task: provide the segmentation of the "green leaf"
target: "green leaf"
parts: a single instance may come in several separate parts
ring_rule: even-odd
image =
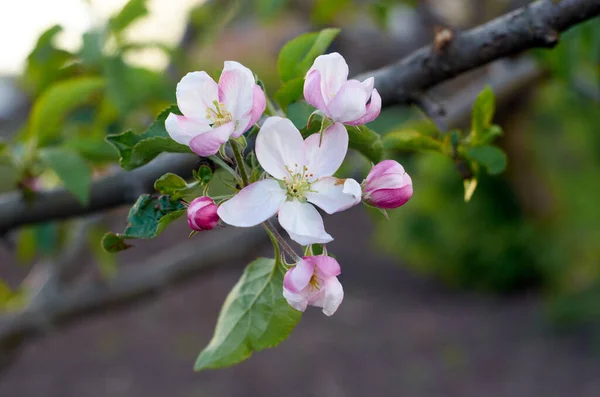
[[[300,319],[302,313],[290,307],[282,294],[282,290],[284,270],[272,259],[260,258],[248,265],[239,281],[231,291],[225,301],[218,319],[214,335],[207,347],[201,352],[195,364],[195,370],[225,367],[238,363],[248,358],[254,352],[276,346],[287,338]]]
[[[73,137],[64,142],[63,146],[72,150],[80,154],[85,159],[94,163],[102,163],[113,162],[119,159],[118,155],[114,147],[103,139],[90,137]]]
[[[19,262],[24,263],[29,263],[34,259],[37,252],[37,236],[36,231],[34,226],[27,226],[19,229],[17,238],[16,251],[16,255]]]
[[[148,13],[148,9],[146,5],[147,0],[130,0],[121,10],[121,11],[110,19],[109,26],[113,32],[118,33],[122,31],[128,27],[131,23],[138,19],[147,15]]]
[[[315,25],[324,25],[331,23],[335,16],[344,11],[348,7],[352,4],[351,0],[316,0],[315,4],[312,11],[311,18]]]
[[[64,147],[51,147],[43,149],[39,152],[39,156],[44,163],[56,173],[63,183],[66,189],[70,191],[83,205],[87,204],[89,197],[89,192],[92,176],[92,170],[88,163],[78,154]]]
[[[107,252],[111,253],[115,253],[132,247],[132,245],[127,244],[125,241],[125,237],[123,237],[114,233],[109,232],[104,235],[101,241],[102,248]]]
[[[101,64],[103,56],[103,52],[106,38],[106,34],[104,30],[92,30],[83,34],[82,41],[82,45],[79,51],[79,55],[83,62],[93,67]]]
[[[377,163],[381,161],[383,157],[383,144],[380,135],[375,132],[364,125],[356,127],[350,126],[346,127],[349,134],[349,147],[360,152],[372,162]]]
[[[58,48],[53,44],[56,37],[62,30],[61,25],[54,25],[40,35],[34,48],[28,56],[24,76],[23,75],[28,90],[32,91],[35,96],[44,90],[53,83],[64,77],[66,73],[65,65],[73,59],[73,54],[67,51]]]
[[[102,228],[94,227],[88,231],[88,242],[91,254],[92,254],[104,279],[109,279],[114,277],[118,271],[118,267],[116,257],[105,250],[98,244],[98,240],[104,242],[104,232]]]
[[[154,188],[162,194],[171,195],[182,189],[187,187],[187,184],[185,180],[177,175],[172,173],[165,174],[155,181]]]
[[[102,78],[96,77],[76,77],[68,80],[61,81],[54,84],[44,91],[41,95],[35,102],[32,109],[29,121],[29,136],[37,139],[38,145],[42,146],[56,137],[58,131],[61,123],[67,114],[79,106],[87,102],[90,96],[105,86],[105,82]]]
[[[279,54],[278,63],[278,69],[280,78],[283,83],[297,78],[304,78],[307,72],[316,58],[324,53],[341,29],[333,28],[329,28],[318,32],[304,34],[286,43]]]
[[[194,175],[197,180],[203,184],[207,184],[211,181],[213,176],[213,172],[211,168],[205,165],[202,165],[197,172],[194,172]]]
[[[144,132],[140,134],[136,134],[130,131],[119,134],[106,136],[106,140],[113,145],[118,150],[120,158],[119,161],[122,168],[126,170],[131,170],[146,164],[152,160],[162,152],[187,153],[191,153],[189,147],[175,142],[168,134],[165,127],[165,120],[171,112],[178,113],[177,107],[171,107],[160,114],[155,122]]]
[[[304,79],[299,77],[288,81],[282,84],[274,96],[275,99],[285,113],[289,104],[299,101],[303,97],[303,93]]]
[[[428,151],[441,151],[442,143],[430,136],[421,133],[417,131],[408,129],[409,130],[402,130],[389,133],[383,137],[383,145],[386,150],[411,151],[421,152]]]
[[[209,182],[212,177],[212,172],[209,167],[203,165],[197,175],[197,178],[204,178],[188,184],[185,180],[175,174],[169,173],[162,176],[156,181],[154,186],[156,190],[163,194],[169,195],[171,200],[177,200],[182,199],[190,203],[194,199],[203,195],[204,193],[204,188],[208,182],[204,182],[208,179]],[[210,173],[210,178],[207,174],[205,169],[202,168],[206,168]],[[198,175],[201,171],[202,175]]]
[[[466,151],[468,158],[485,166],[489,174],[494,175],[503,172],[506,167],[507,161],[506,155],[502,150],[497,147],[489,145],[485,145],[483,146],[479,146],[468,148]]]
[[[321,119],[316,120],[312,120],[310,128],[307,128],[307,124],[310,116],[315,110],[311,105],[304,101],[299,101],[289,105],[286,116],[290,119],[295,126],[303,133],[303,137],[305,138],[312,133],[319,131],[321,123]]]
[[[137,238],[141,238],[145,239],[154,238],[164,230],[168,224],[180,217],[186,212],[186,208],[180,201],[172,201],[169,196],[164,195],[156,197],[145,194],[140,196],[135,204],[131,208],[127,219],[128,225],[122,234],[107,233],[102,240],[102,245],[107,252],[117,252],[128,248],[131,246],[125,243],[125,239]]]
[[[256,13],[260,18],[265,19],[270,19],[277,15],[285,6],[289,0],[255,0]]]
[[[481,138],[485,131],[490,128],[495,110],[495,96],[492,90],[488,85],[481,92],[476,99],[473,106],[472,117],[472,133],[474,142],[478,142],[478,139]]]

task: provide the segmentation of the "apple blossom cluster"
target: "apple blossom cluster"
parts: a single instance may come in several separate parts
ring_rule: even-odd
[[[187,214],[189,226],[195,231],[212,230],[220,222],[237,227],[250,227],[265,223],[274,216],[292,240],[304,247],[305,256],[299,257],[282,237],[276,235],[276,240],[295,264],[288,265],[283,284],[283,295],[292,308],[304,311],[308,305],[322,308],[324,314],[331,316],[343,301],[344,291],[337,277],[341,272],[340,264],[323,249],[323,255],[312,255],[314,244],[328,244],[334,239],[326,230],[319,209],[328,214],[343,211],[361,202],[380,209],[396,208],[406,203],[413,194],[411,178],[400,164],[393,160],[385,160],[374,166],[361,184],[353,179],[334,176],[346,157],[349,141],[347,126],[358,126],[373,121],[381,112],[381,98],[371,77],[362,82],[348,79],[348,65],[339,53],[318,56],[306,75],[303,91],[304,98],[323,119],[321,131],[303,139],[302,134],[289,119],[273,112],[259,126],[254,151],[260,177],[251,179],[246,169],[248,164],[237,142],[231,142],[231,148],[236,155],[236,169],[230,169],[238,178],[239,191],[235,195],[223,198],[217,203],[207,196],[198,197],[188,205]],[[250,70],[239,63],[227,61],[217,84],[205,71],[186,74],[177,85],[177,103],[182,115],[170,114],[165,123],[168,133],[176,142],[186,145],[199,156],[215,156],[232,139],[238,138],[259,123],[266,108],[267,98]],[[266,228],[275,234],[275,228]]]

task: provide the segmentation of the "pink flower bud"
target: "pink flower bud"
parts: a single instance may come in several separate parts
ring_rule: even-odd
[[[210,230],[216,227],[220,217],[217,214],[218,207],[210,197],[203,196],[195,199],[191,202],[187,210],[187,214],[188,224],[191,229],[198,231]]]
[[[410,177],[399,163],[393,160],[384,160],[373,167],[369,173],[364,183],[363,194],[363,198],[365,202],[373,206],[383,209],[390,209],[399,207],[406,203],[412,196],[413,192],[412,181]]]

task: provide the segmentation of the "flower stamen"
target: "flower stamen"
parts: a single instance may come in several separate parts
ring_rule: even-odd
[[[219,127],[232,121],[233,118],[231,114],[226,108],[224,104],[219,102],[217,100],[213,101],[214,109],[210,107],[207,107],[206,112],[206,118],[211,122],[210,125],[212,127]]]

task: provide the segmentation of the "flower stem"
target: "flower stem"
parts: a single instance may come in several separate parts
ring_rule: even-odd
[[[240,173],[242,181],[243,188],[249,185],[249,178],[244,161],[242,154],[241,145],[240,147],[239,143],[233,140],[230,140],[232,149],[237,165],[237,167]]]
[[[276,109],[274,105],[270,99],[267,95],[265,95],[266,103],[266,113],[271,116],[276,116],[281,115],[279,111]]]
[[[290,256],[295,264],[301,260],[301,257],[297,255],[293,248],[291,247],[279,233],[271,222],[268,220],[264,222],[263,221],[262,225],[272,239],[275,238],[276,240],[283,249],[286,254]]]
[[[276,262],[276,263],[280,263],[282,260],[281,252],[279,246],[279,242],[276,236],[272,233],[270,229],[263,224],[263,226],[270,238],[274,249],[274,255]],[[282,265],[285,265],[285,261],[283,261]]]
[[[239,181],[240,177],[239,176],[235,171],[235,170],[230,167],[226,162],[219,157],[215,155],[213,155],[209,156],[210,161],[211,160],[229,173],[234,176],[235,179]]]

